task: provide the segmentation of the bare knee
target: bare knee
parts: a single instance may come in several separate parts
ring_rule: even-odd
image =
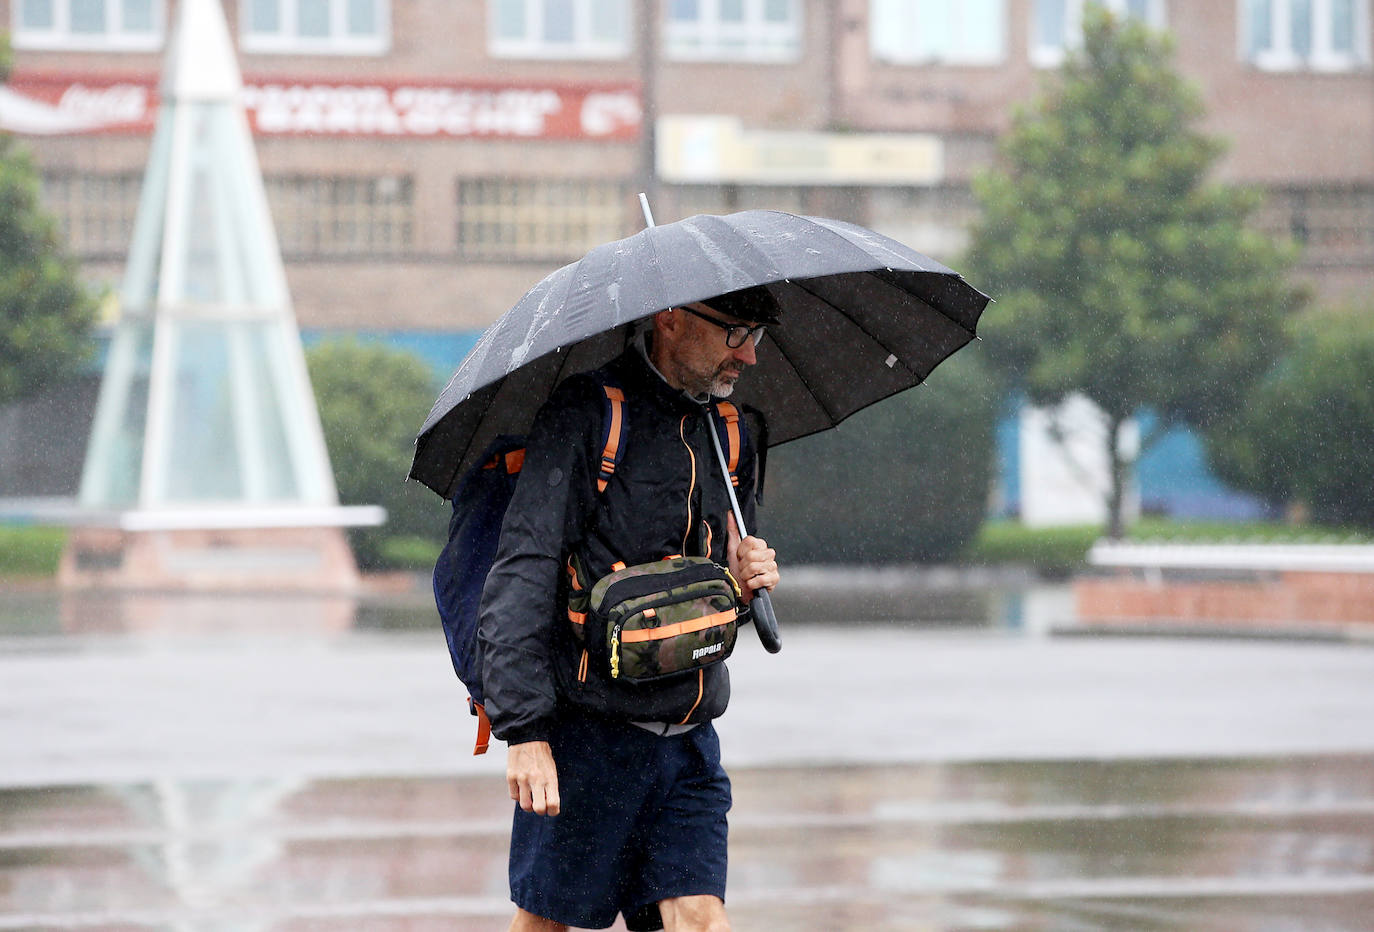
[[[703,895],[668,899],[660,902],[660,909],[664,922],[665,932],[730,932],[730,925],[723,903],[718,897]]]
[[[507,932],[567,932],[568,927],[563,924],[535,915],[517,907],[516,914]]]

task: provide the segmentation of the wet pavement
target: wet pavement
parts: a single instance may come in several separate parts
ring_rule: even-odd
[[[736,930],[1195,930],[1201,932],[1344,932],[1374,929],[1374,650],[1370,646],[1287,642],[1045,637],[998,596],[937,627],[867,620],[842,626],[817,617],[789,625],[782,654],[770,657],[747,635],[731,664],[737,690],[720,732],[735,786],[729,900]],[[109,605],[54,606],[48,593],[0,591],[0,928],[138,930],[497,930],[509,917],[504,860],[509,821],[499,754],[469,757],[472,728],[437,631],[426,629],[424,606],[407,596],[365,603],[341,626],[295,603],[215,605],[216,624],[175,626],[194,606],[159,607],[156,624],[137,626]]]
[[[729,906],[738,930],[1227,930],[1368,930],[1374,913],[1374,757],[1352,756],[1229,761],[962,764],[736,769]],[[157,783],[0,790],[0,929],[486,930],[503,928],[507,917],[504,855],[509,811],[499,776]]]

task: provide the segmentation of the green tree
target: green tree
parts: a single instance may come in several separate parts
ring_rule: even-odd
[[[77,265],[62,249],[53,219],[42,210],[39,197],[39,176],[30,159],[9,133],[0,132],[0,404],[25,397],[70,375],[89,356],[97,303],[81,282]],[[0,37],[0,84],[8,79],[10,60],[8,38]]]
[[[307,351],[306,358],[341,502],[345,504],[377,504],[387,508],[388,522],[382,527],[350,530],[350,538],[358,563],[366,569],[390,566],[393,551],[421,549],[413,546],[417,540],[438,541],[447,516],[441,501],[424,487],[405,481],[413,453],[414,434],[433,401],[436,390],[434,377],[425,362],[412,354],[377,344],[366,344],[350,338],[323,342]]]
[[[1374,317],[1374,307],[1326,309],[1296,319],[1294,350],[1278,363],[1244,408],[1233,418],[1219,424],[1209,435],[1209,451],[1214,467],[1225,479],[1274,503],[1300,502],[1310,510],[1311,517],[1320,523],[1374,530],[1374,497],[1370,493],[1374,465]]]
[[[791,563],[888,563],[937,562],[951,558],[977,534],[986,513],[992,469],[997,390],[977,356],[982,343],[968,347],[938,369],[924,385],[861,411],[834,429],[781,446],[768,457],[761,522],[764,535]]]
[[[1139,408],[1150,405],[1159,415],[1159,431],[1179,423],[1205,428],[1236,409],[1283,348],[1283,320],[1303,303],[1301,293],[1287,282],[1290,254],[1244,224],[1257,202],[1253,195],[1207,181],[1223,145],[1194,128],[1204,111],[1198,96],[1172,68],[1172,42],[1135,22],[1119,20],[1094,3],[1084,13],[1084,43],[1032,104],[1019,110],[1003,147],[1005,170],[983,173],[974,187],[982,208],[967,259],[970,277],[996,298],[981,328],[993,366],[1025,390],[1032,404],[1055,405],[1074,392],[1090,398],[1107,416],[1106,454],[1111,465],[1110,535],[1121,536],[1123,487],[1133,465],[1122,450],[1121,430]]]

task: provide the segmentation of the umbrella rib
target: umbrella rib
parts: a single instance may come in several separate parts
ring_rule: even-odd
[[[769,335],[777,347],[783,359],[805,388],[810,396],[822,410],[827,418],[833,423],[837,421],[836,413],[826,402],[824,398],[816,392],[811,381],[807,377],[803,371],[795,365],[786,350],[785,342],[779,339],[782,334],[782,328],[777,328],[775,332]]]
[[[929,301],[923,301],[927,306],[948,318],[952,324],[970,335],[971,339],[976,337],[976,332],[963,324],[958,320],[951,316],[949,312]],[[940,271],[918,267],[910,271],[917,271],[927,274],[946,276],[958,282],[975,291],[962,277],[952,270]],[[817,224],[813,225],[839,240],[849,249],[861,248],[838,231],[823,224]],[[911,293],[888,281],[878,274],[878,268],[872,268],[863,273],[868,275],[873,279],[896,291],[909,295]],[[891,267],[887,266],[889,272]]]
[[[932,301],[919,299],[933,310],[941,314],[952,324],[967,333],[972,340],[977,338],[976,330],[970,328],[951,315],[951,313]],[[876,270],[868,273],[876,280],[895,290],[905,291],[899,287],[888,281],[882,276],[877,274]],[[952,280],[961,283],[972,290],[977,291],[975,289],[955,273],[950,273],[948,277]],[[928,274],[942,274],[940,273],[924,273]]]
[[[449,478],[448,486],[451,490],[449,497],[456,491],[453,487],[464,470],[464,464],[471,450],[477,435],[476,431],[469,434],[467,444],[460,455],[454,459],[454,467]],[[495,387],[475,423],[479,424],[483,422],[491,409],[504,386],[505,376],[494,383]]]

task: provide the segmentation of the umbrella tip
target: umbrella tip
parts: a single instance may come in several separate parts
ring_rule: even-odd
[[[640,192],[638,196],[641,208],[648,228],[656,226],[648,200],[646,192]]]

